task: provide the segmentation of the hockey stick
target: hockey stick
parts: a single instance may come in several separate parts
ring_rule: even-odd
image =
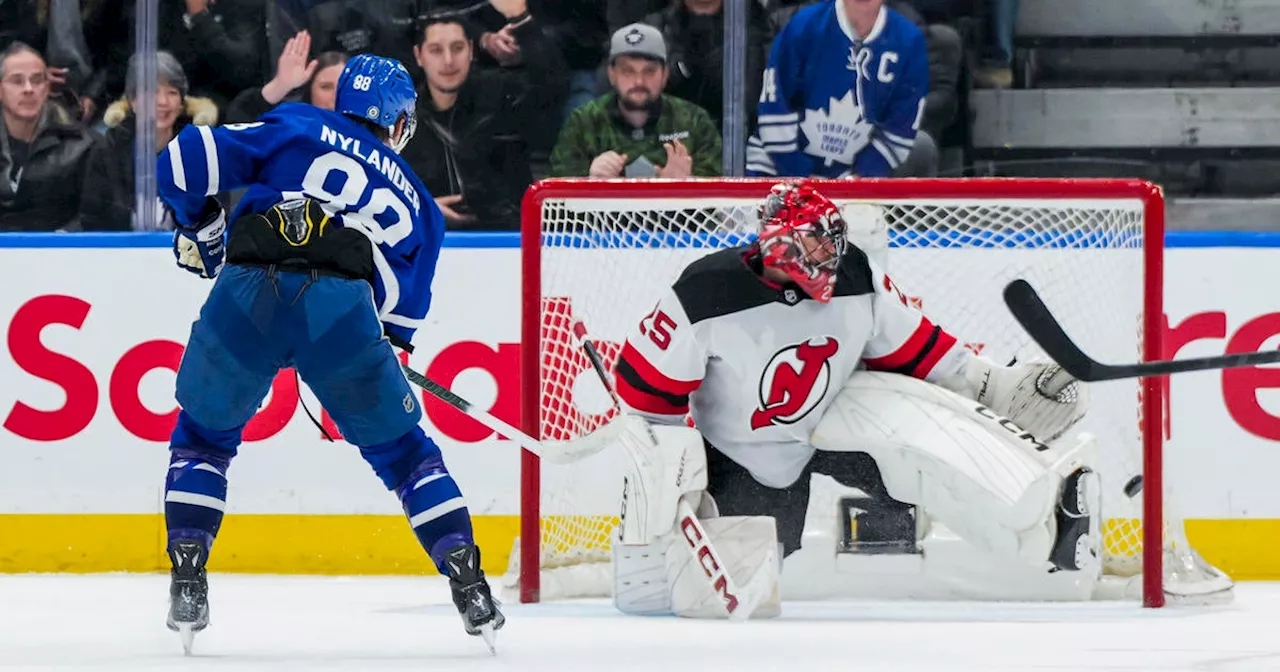
[[[1186,372],[1254,366],[1280,362],[1280,350],[1229,355],[1117,365],[1102,364],[1086,355],[1069,337],[1032,286],[1024,280],[1018,279],[1010,283],[1004,290],[1005,303],[1015,318],[1048,356],[1075,378],[1087,382],[1095,382],[1140,377],[1154,377]]]
[[[448,389],[402,363],[402,371],[410,382],[492,430],[542,458],[558,463],[572,462],[601,451],[609,444],[614,433],[608,432],[592,434],[565,442],[541,442],[475,405]]]
[[[694,559],[702,567],[712,589],[722,597],[726,611],[731,620],[746,620],[773,588],[762,581],[771,574],[764,566],[741,591],[724,568],[728,566],[712,544],[709,536],[689,503],[681,497],[678,503],[678,525]],[[489,413],[476,407],[465,399],[402,363],[402,370],[409,381],[449,405],[524,448],[546,459],[565,462],[573,461],[598,452],[611,443],[612,433],[598,432],[561,444],[544,444]],[[574,331],[598,375],[613,399],[616,408],[621,412],[621,403],[609,379],[599,352],[586,337],[585,325],[577,321]]]
[[[541,456],[543,449],[543,444],[528,435],[482,409],[477,408],[468,401],[405,364],[401,364],[402,370],[409,381],[446,403],[508,439]]]
[[[693,561],[703,569],[704,575],[713,592],[721,598],[723,606],[730,620],[745,621],[771,593],[773,587],[765,581],[774,573],[768,563],[760,567],[749,581],[740,588],[726,570],[728,565],[712,544],[711,539],[688,500],[682,495],[677,502],[677,526]],[[620,415],[625,413],[621,401],[613,384],[608,375],[600,353],[587,336],[585,325],[580,321],[575,321],[573,327],[575,336],[588,357],[597,375],[609,394],[616,410]]]

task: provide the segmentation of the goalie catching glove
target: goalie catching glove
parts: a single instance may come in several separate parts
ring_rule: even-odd
[[[952,376],[939,381],[941,386],[979,402],[1045,442],[1054,441],[1084,416],[1090,406],[1087,388],[1056,364],[1045,362],[1034,362],[1006,367],[998,366],[978,356],[969,356],[961,370]]]

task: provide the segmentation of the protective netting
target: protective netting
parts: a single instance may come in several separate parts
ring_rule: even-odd
[[[855,241],[889,272],[907,300],[979,353],[1001,364],[1043,356],[1010,315],[1002,300],[1002,289],[1014,278],[1028,279],[1084,350],[1101,361],[1138,361],[1142,354],[1144,298],[1144,204],[1140,198],[1095,199],[973,198],[874,200],[843,198],[837,189],[823,190],[841,205]],[[582,320],[611,366],[630,326],[646,314],[687,263],[716,249],[747,244],[755,235],[757,196],[688,198],[664,197],[662,188],[650,184],[646,192],[629,192],[617,185],[618,195],[546,199],[541,202],[541,323],[540,438],[561,441],[585,434],[610,419],[610,401],[572,335],[572,320]],[[543,463],[541,475],[541,556],[543,570],[609,561],[609,536],[616,523],[622,471],[615,455],[604,454],[568,467]],[[1131,499],[1122,490],[1142,467],[1141,399],[1137,380],[1094,384],[1092,408],[1078,428],[1098,436],[1105,522],[1105,550],[1107,571],[1129,575],[1141,571],[1141,494]]]

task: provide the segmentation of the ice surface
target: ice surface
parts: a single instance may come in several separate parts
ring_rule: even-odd
[[[0,575],[0,670],[413,670],[418,671],[553,670],[557,672],[632,670],[656,671],[839,670],[846,672],[934,670],[993,671],[1140,670],[1234,672],[1280,669],[1280,584],[1238,584],[1235,603],[1218,607],[1173,607],[1150,611],[1128,602],[1079,604],[862,602],[787,603],[781,619],[741,624],[623,616],[601,601],[506,606],[509,624],[499,633],[497,657],[490,657],[481,640],[466,636],[441,578],[356,578],[211,575],[211,628],[196,637],[194,657],[183,658],[178,636],[163,627],[167,592],[166,575]]]

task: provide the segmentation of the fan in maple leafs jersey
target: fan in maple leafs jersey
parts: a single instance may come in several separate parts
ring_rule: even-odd
[[[780,540],[786,555],[799,549],[812,473],[824,474],[867,493],[879,504],[876,517],[859,521],[859,537],[916,543],[915,506],[982,550],[1017,556],[1047,570],[1098,570],[1099,519],[1089,440],[1063,449],[1048,445],[1082,417],[1087,407],[1087,391],[1055,365],[1037,362],[1002,368],[972,353],[951,334],[908,305],[888,275],[846,239],[846,225],[837,207],[810,185],[776,185],[760,208],[761,234],[750,246],[717,251],[692,263],[628,336],[616,364],[616,390],[632,414],[615,422],[650,422],[650,440],[641,431],[623,432],[621,442],[636,462],[628,473],[621,540],[625,544],[659,544],[672,525],[664,502],[690,496],[703,512],[730,519],[766,516],[776,522],[776,537],[719,539],[724,556],[765,553]],[[701,597],[688,604],[673,590],[673,608],[707,616]],[[767,566],[757,558],[745,566]]]
[[[799,10],[774,41],[764,78],[758,109],[758,132],[747,142],[747,175],[839,178],[848,176],[887,177],[905,161],[915,141],[928,90],[929,69],[924,35],[909,19],[883,5],[866,39],[859,39],[840,1],[827,1]]]

